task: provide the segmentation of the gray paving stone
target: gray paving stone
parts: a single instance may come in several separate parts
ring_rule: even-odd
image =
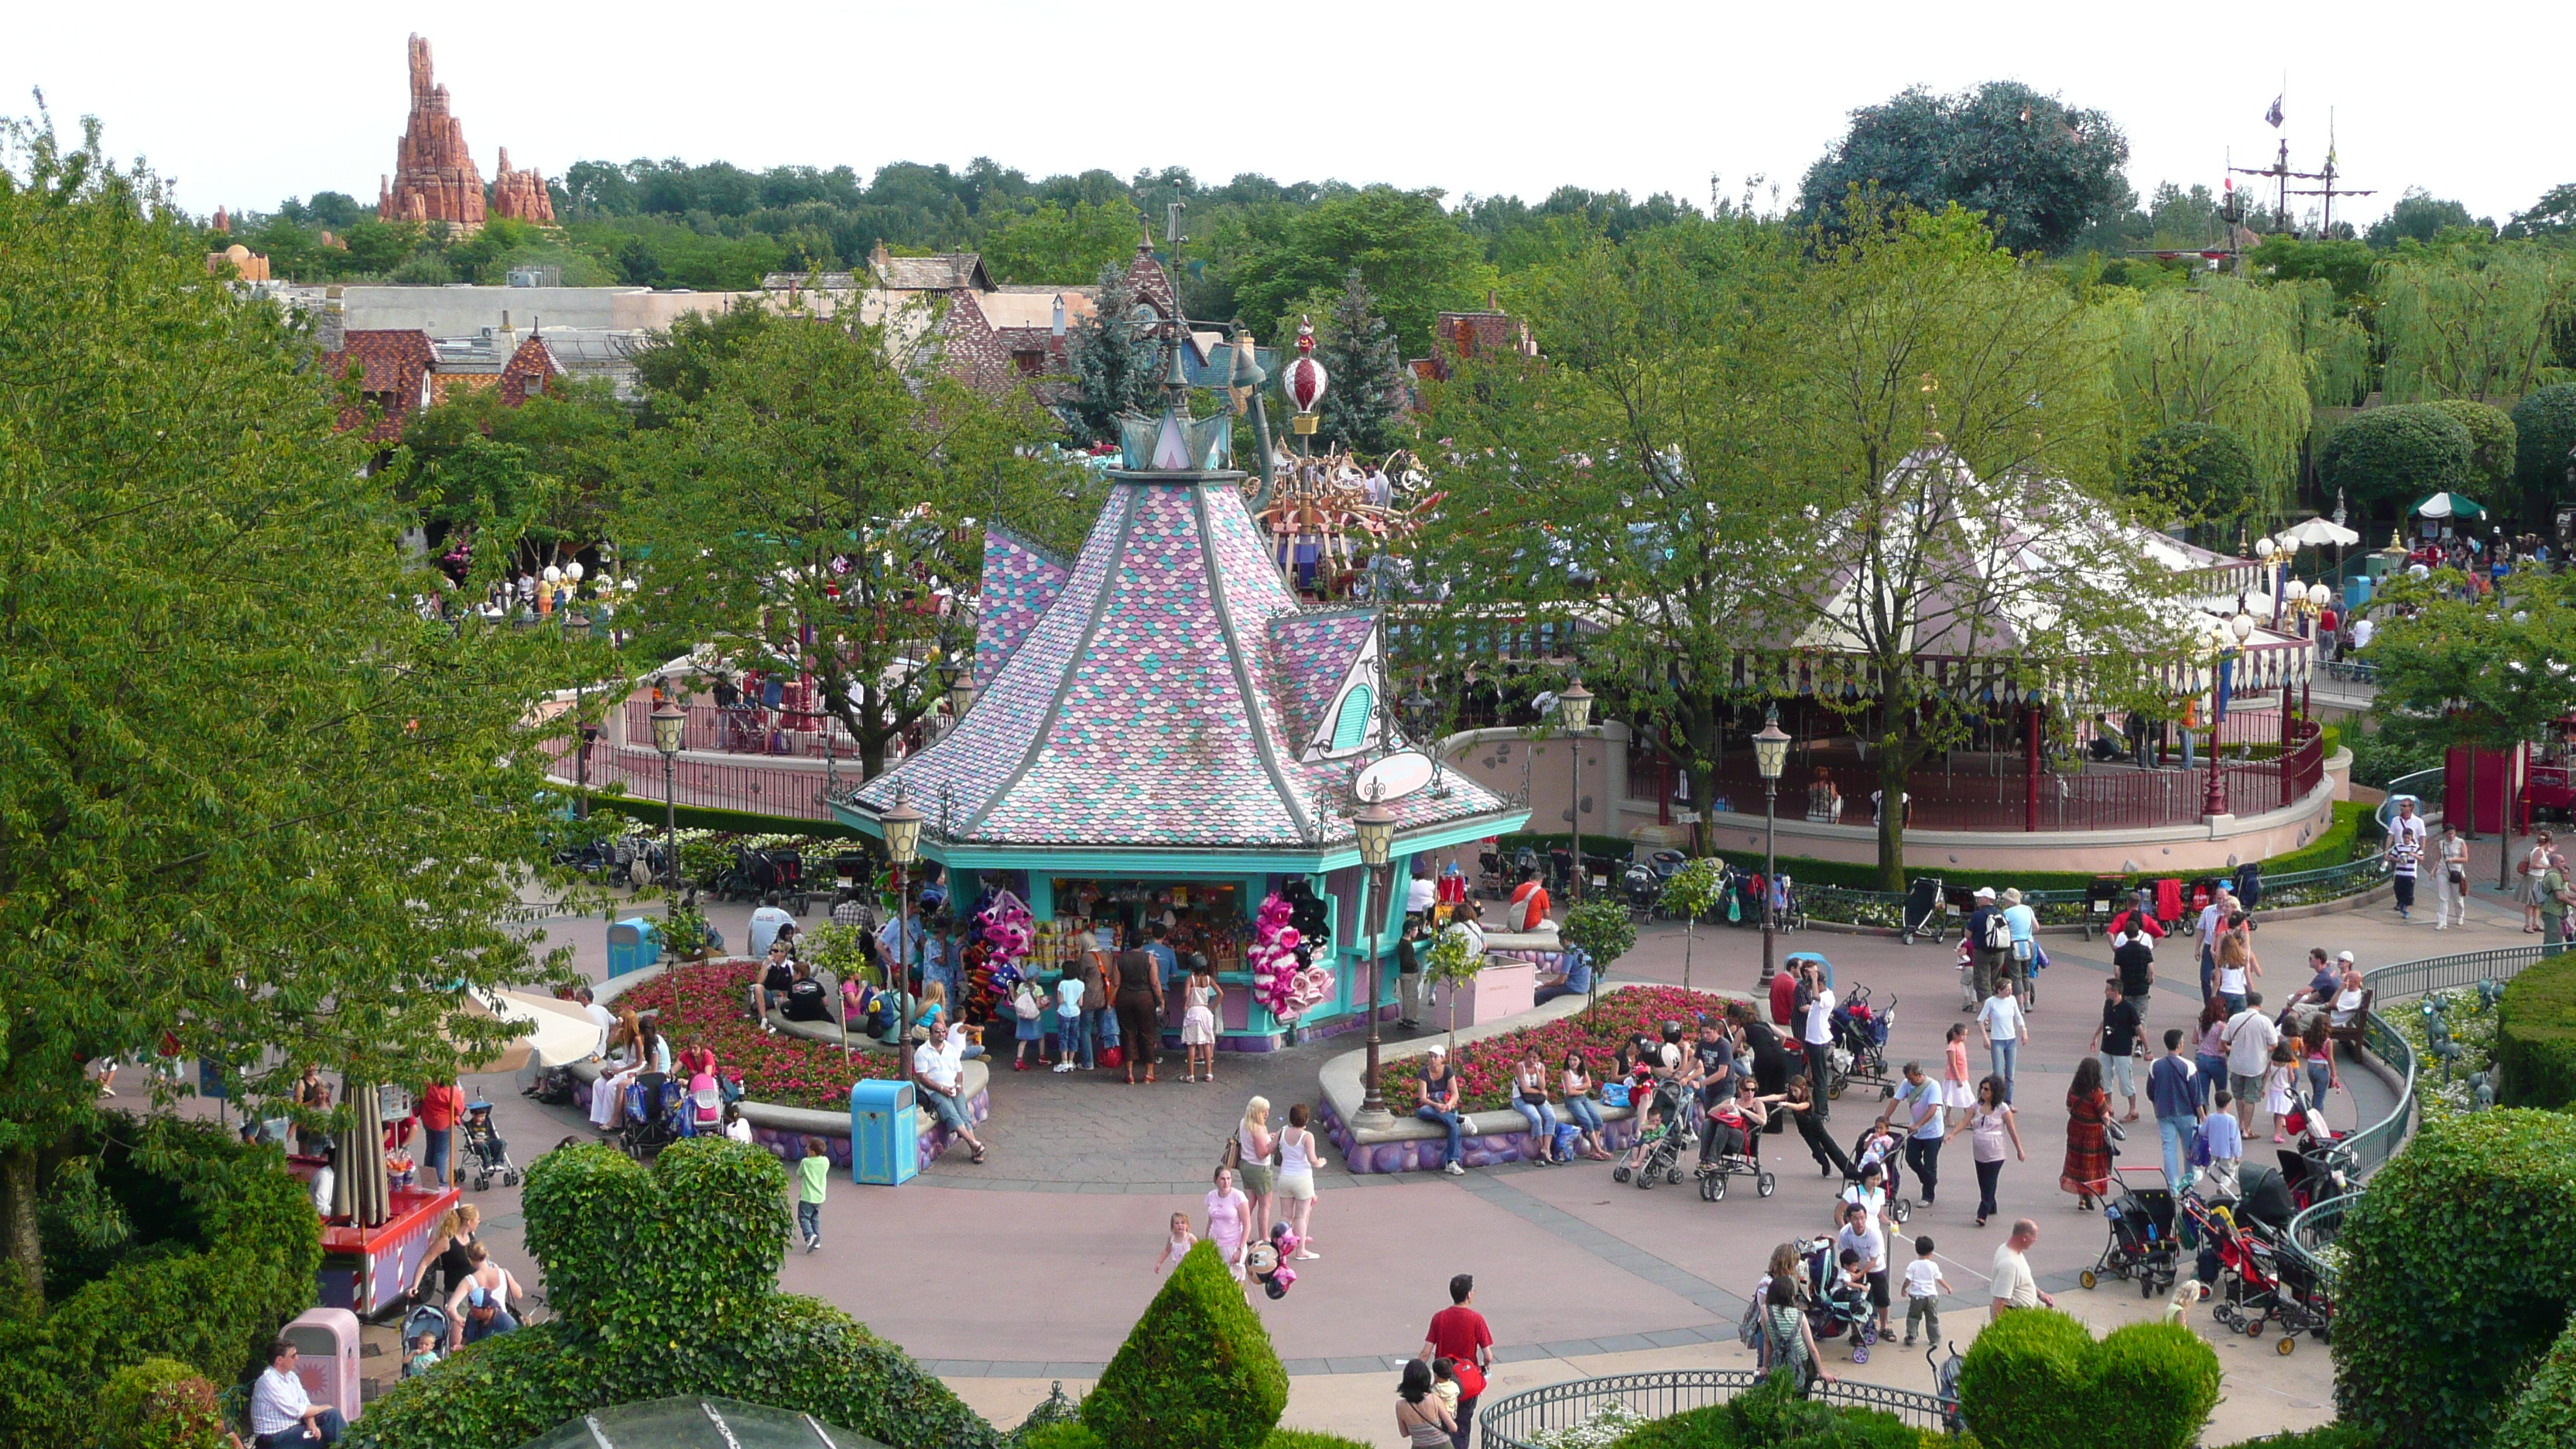
[[[1562,1358],[1595,1355],[1604,1351],[1596,1341],[1585,1339],[1548,1342],[1538,1346],[1547,1354]]]

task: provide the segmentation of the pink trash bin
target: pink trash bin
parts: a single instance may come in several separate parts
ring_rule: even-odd
[[[337,1408],[346,1420],[354,1423],[361,1411],[360,1326],[357,1316],[346,1308],[316,1307],[291,1320],[281,1331],[281,1336],[298,1349],[297,1372],[312,1403]]]

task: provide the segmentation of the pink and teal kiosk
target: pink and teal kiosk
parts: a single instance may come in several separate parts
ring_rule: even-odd
[[[1375,606],[1306,606],[1289,590],[1247,506],[1244,473],[1226,466],[1231,419],[1191,420],[1175,385],[1160,417],[1127,417],[1111,494],[1078,557],[1067,560],[998,526],[987,530],[970,709],[940,740],[833,801],[837,818],[873,835],[899,796],[925,816],[920,851],[949,871],[953,900],[990,886],[1017,894],[1040,925],[1039,974],[1055,922],[1164,920],[1180,948],[1204,950],[1219,970],[1221,1049],[1270,1051],[1294,1030],[1323,1034],[1365,1024],[1370,915],[1377,917],[1379,951],[1393,954],[1411,865],[1455,854],[1525,823],[1528,809],[1458,777],[1440,775],[1394,725],[1383,662],[1383,623]],[[1334,977],[1330,993],[1287,1023],[1257,1000],[1243,954],[1262,903],[1294,882],[1321,904],[1326,938],[1312,954]],[[1367,891],[1353,821],[1364,776],[1398,816],[1391,889],[1381,901]],[[1377,1007],[1390,1016],[1398,982],[1390,960]],[[1165,1037],[1177,1032],[1177,992]]]

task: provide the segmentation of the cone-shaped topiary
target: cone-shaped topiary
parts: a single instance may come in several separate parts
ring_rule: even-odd
[[[1266,1330],[1210,1242],[1201,1241],[1184,1258],[1146,1310],[1081,1407],[1082,1421],[1106,1443],[1122,1449],[1260,1449],[1277,1423],[1287,1402],[1287,1377]]]
[[[2221,1373],[2214,1350],[2187,1329],[2164,1323],[2130,1323],[2097,1342],[2082,1323],[2058,1311],[2033,1309],[2012,1312],[1980,1332],[1961,1367],[1960,1390],[1962,1412],[1979,1443],[1993,1449],[2187,1449],[2196,1443],[2218,1396]]]

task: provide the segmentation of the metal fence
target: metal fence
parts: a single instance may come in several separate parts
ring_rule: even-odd
[[[2364,973],[2364,984],[2373,992],[2373,1008],[2365,1034],[2366,1048],[2402,1078],[2396,1102],[2389,1114],[2344,1138],[2354,1155],[2357,1173],[2364,1177],[2399,1151],[2414,1124],[2420,1062],[2411,1044],[2378,1008],[2394,1001],[2415,999],[2433,992],[2460,989],[2488,979],[2508,980],[2551,950],[2543,945],[2525,945],[2446,955],[2389,965]],[[2361,1195],[2354,1193],[2315,1204],[2292,1219],[2284,1248],[2303,1260],[2322,1283],[2331,1281],[2331,1267],[2317,1255],[2333,1238],[2349,1208]]]
[[[2384,856],[2375,853],[2329,867],[2264,876],[2261,909],[2303,906],[2339,899],[2375,888],[2387,877],[2389,868]],[[1802,907],[1813,918],[1848,924],[1898,927],[1903,894],[1835,886],[1799,887]],[[2043,925],[2073,925],[2088,921],[2089,892],[2082,889],[2025,890],[2023,901],[2033,907]],[[1935,926],[1936,931],[1950,928],[1959,919],[1945,915]]]
[[[834,818],[822,799],[829,776],[822,768],[749,765],[681,758],[673,763],[670,785],[674,802],[681,807],[717,809],[789,820],[828,820]],[[549,742],[551,777],[567,785],[583,783],[602,793],[621,790],[629,798],[659,804],[665,795],[664,760],[652,750],[621,747],[604,738],[587,748],[585,778],[572,741]],[[855,782],[855,773],[843,775],[843,784]]]
[[[1618,1405],[1646,1419],[1658,1419],[1723,1402],[1758,1385],[1764,1376],[1748,1370],[1681,1370],[1576,1380],[1516,1393],[1483,1405],[1477,1416],[1483,1443],[1494,1449],[1534,1449],[1543,1435],[1578,1426]],[[1937,1395],[1868,1384],[1839,1382],[1815,1385],[1811,1398],[1841,1407],[1873,1409],[1891,1413],[1916,1428],[1941,1429],[1950,1406]]]

